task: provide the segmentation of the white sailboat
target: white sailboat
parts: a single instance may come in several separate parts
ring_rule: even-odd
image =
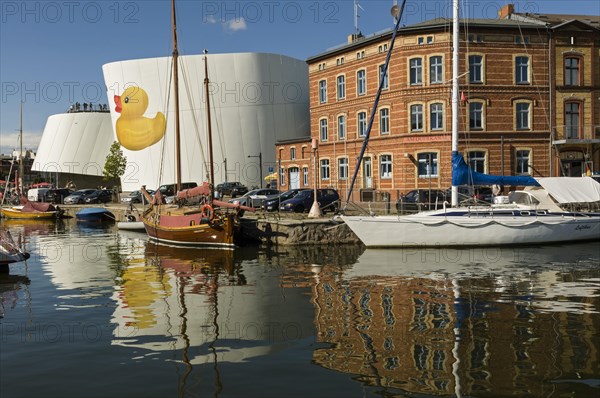
[[[452,135],[453,170],[452,207],[404,216],[342,216],[343,220],[367,247],[437,247],[518,245],[600,240],[600,213],[566,211],[560,206],[575,203],[590,207],[600,203],[600,184],[590,177],[572,178],[540,178],[533,182],[543,187],[514,192],[509,198],[509,204],[486,206],[458,207],[458,183],[455,179],[456,168],[460,166],[458,159],[463,160],[458,153],[458,82],[459,49],[458,34],[459,29],[458,0],[453,0],[453,42]]]

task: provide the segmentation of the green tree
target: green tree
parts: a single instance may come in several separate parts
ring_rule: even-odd
[[[111,146],[109,152],[106,158],[104,167],[103,172],[103,180],[119,179],[124,173],[126,169],[127,161],[126,157],[124,155],[119,142],[115,141]]]

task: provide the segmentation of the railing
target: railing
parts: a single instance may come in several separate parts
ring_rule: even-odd
[[[579,140],[600,139],[600,125],[593,125],[589,124],[587,125],[563,125],[555,126],[553,141],[570,140]]]

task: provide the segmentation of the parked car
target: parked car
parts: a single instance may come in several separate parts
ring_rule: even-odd
[[[64,199],[70,195],[74,192],[67,188],[60,188],[58,189],[50,189],[46,194],[46,201],[50,203],[57,204],[63,204]]]
[[[279,206],[281,202],[285,201],[294,197],[299,193],[306,190],[312,190],[309,188],[302,188],[298,189],[292,189],[276,195],[270,195],[265,198],[262,205],[262,209],[266,211],[275,211],[279,210]]]
[[[63,203],[66,204],[80,204],[84,203],[84,197],[87,195],[91,194],[97,190],[93,189],[82,189],[74,192],[70,195],[65,198],[64,197]]]
[[[233,198],[244,195],[248,192],[248,188],[239,182],[226,182],[217,185],[216,189],[218,193],[221,199],[224,195],[228,195]]]
[[[144,204],[148,203],[144,196],[140,190],[138,190],[130,193],[128,196],[121,198],[121,202],[125,204],[131,204],[140,203],[144,202]],[[153,195],[155,191],[150,189],[145,190],[151,195]]]
[[[253,207],[257,208],[262,206],[262,202],[267,196],[272,195],[277,195],[281,192],[279,190],[267,188],[262,188],[247,192],[246,194],[239,198],[229,200],[229,203],[239,204],[244,206]]]
[[[279,211],[284,211],[300,213],[306,212],[310,210],[314,201],[314,190],[303,190],[294,197],[280,203]],[[317,189],[317,201],[322,211],[325,212],[330,211],[334,212],[338,211],[340,198],[338,192],[334,189],[327,188],[329,189]]]
[[[113,197],[113,191],[106,189],[100,189],[102,190],[97,190],[87,195],[84,195],[84,202],[92,204],[93,203],[107,203],[112,201]]]
[[[408,212],[414,212],[437,209],[443,208],[443,204],[449,197],[447,191],[435,189],[418,189],[409,191],[406,195],[403,195],[396,203],[396,210],[401,213]]]
[[[170,196],[174,196],[176,193],[176,184],[163,184],[165,185],[161,185],[158,189],[164,197]],[[181,184],[181,188],[182,190],[187,189],[194,188],[198,186],[197,183],[193,182],[186,182]]]

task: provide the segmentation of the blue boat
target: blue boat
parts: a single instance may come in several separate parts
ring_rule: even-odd
[[[114,214],[107,209],[103,208],[91,207],[93,208],[87,208],[83,209],[76,213],[76,219],[80,221],[99,222],[114,222],[115,218]]]

